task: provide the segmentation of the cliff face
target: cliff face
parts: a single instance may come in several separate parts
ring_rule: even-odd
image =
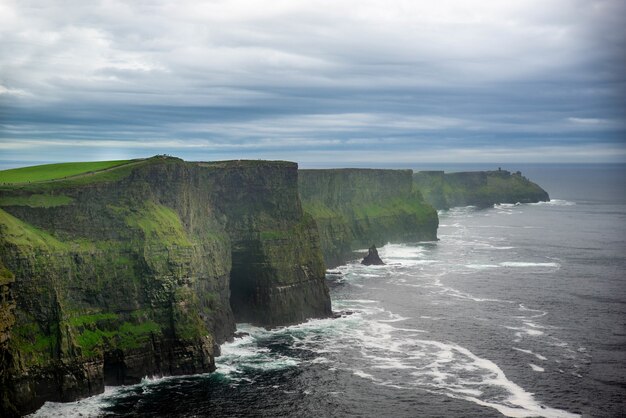
[[[476,206],[481,208],[488,207],[501,203],[533,203],[543,201],[549,201],[548,193],[539,186],[525,178],[519,172],[514,173],[504,170],[491,171],[445,173],[441,171],[430,171],[416,172],[413,176],[415,184],[429,203],[438,209],[448,209],[455,206]]]
[[[299,170],[299,189],[304,211],[313,215],[318,227],[326,266],[337,266],[353,257],[353,250],[357,248],[367,248],[373,245],[381,246],[391,241],[406,242],[414,242],[422,240],[435,240],[438,223],[436,211],[424,201],[419,192],[413,187],[411,170],[339,169],[331,170]]]
[[[298,194],[298,172],[296,163],[243,161],[222,163],[200,163],[204,174],[210,179],[216,210],[226,215],[225,228],[232,244],[231,305],[238,322],[249,322],[265,326],[282,325],[300,322],[308,318],[331,315],[330,299],[325,280],[325,270],[315,223],[311,216],[303,213]]]
[[[174,158],[152,158],[110,170],[64,180],[2,187],[0,194],[0,409],[5,417],[34,410],[47,400],[67,401],[101,392],[105,384],[135,383],[147,374],[187,374],[212,371],[219,344],[230,337],[235,327],[235,318],[267,326],[292,323],[311,317],[322,317],[331,314],[318,238],[311,218],[303,215],[297,195],[297,165],[275,162],[226,162],[218,164],[186,163]]]

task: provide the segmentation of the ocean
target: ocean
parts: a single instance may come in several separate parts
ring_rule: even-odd
[[[549,191],[552,202],[537,204],[505,204],[482,210],[466,207],[441,211],[438,242],[390,243],[378,250],[386,266],[361,266],[357,252],[354,260],[327,273],[334,311],[343,313],[339,319],[312,320],[300,325],[269,330],[239,323],[238,329],[249,334],[223,345],[215,374],[144,379],[139,385],[108,388],[104,394],[68,404],[47,403],[34,416],[55,416],[284,417],[572,417],[577,416],[614,417],[626,415],[626,165],[531,165],[514,167]]]

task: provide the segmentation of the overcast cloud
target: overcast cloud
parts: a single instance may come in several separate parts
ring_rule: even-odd
[[[619,0],[526,0],[426,1],[408,0],[144,1],[0,0],[0,165],[15,166],[36,162],[88,160],[149,156],[162,152],[193,160],[248,158],[289,159],[308,165],[330,162],[341,164],[447,162],[626,162],[625,86],[626,42],[626,2]]]

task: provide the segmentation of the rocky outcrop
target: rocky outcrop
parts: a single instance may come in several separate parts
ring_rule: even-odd
[[[372,245],[383,245],[389,242],[415,242],[423,240],[436,240],[438,220],[436,211],[424,201],[421,195],[412,184],[412,170],[355,169],[331,169],[327,170],[299,170],[299,191],[304,210],[313,216],[317,224],[325,262],[328,267],[336,266],[354,258],[354,250]]]
[[[371,246],[368,251],[368,253],[363,259],[360,264],[367,265],[384,265],[385,263],[380,259],[376,246]]]
[[[438,209],[446,209],[457,206],[476,206],[480,208],[490,207],[495,204],[506,203],[533,203],[550,200],[547,192],[536,184],[530,181],[519,172],[513,173],[503,170],[488,171],[445,173],[441,171],[423,171],[414,173],[413,177],[416,187],[420,190],[426,201]]]
[[[99,172],[64,180],[0,187],[0,416],[12,416],[34,410],[47,400],[67,401],[102,392],[105,384],[133,383],[147,375],[174,375],[213,371],[219,344],[232,336],[238,319],[266,326],[289,324],[311,317],[331,316],[320,245],[313,220],[302,212],[297,192],[297,164],[283,162],[237,161],[217,163],[186,163],[179,159],[158,157]]]

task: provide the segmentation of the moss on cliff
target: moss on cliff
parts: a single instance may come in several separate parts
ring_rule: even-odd
[[[440,171],[432,171],[418,172],[414,174],[414,180],[417,187],[422,193],[427,201],[438,209],[447,209],[454,206],[467,206],[488,207],[501,203],[527,203],[550,200],[547,192],[536,184],[530,181],[519,173],[511,173],[505,170],[492,171],[447,173]]]
[[[383,245],[390,241],[398,241],[411,242],[436,239],[438,220],[435,210],[423,200],[420,194],[413,187],[410,170],[338,169],[336,170],[299,170],[299,188],[304,209],[313,216],[317,224],[326,266],[334,266],[342,263],[353,257],[353,250],[374,245]]]
[[[185,183],[162,185],[163,178],[188,175],[183,162],[154,159],[75,179],[6,187],[0,198],[4,209],[0,211],[0,258],[16,275],[11,291],[16,297],[16,323],[6,333],[9,337],[3,369],[8,370],[4,397],[10,399],[17,410],[30,410],[46,400],[63,400],[100,392],[105,378],[111,383],[135,382],[148,373],[178,374],[212,370],[213,345],[206,342],[223,338],[234,329],[228,298],[229,252],[223,229],[212,219],[201,219],[209,200],[190,206],[178,201],[182,195],[193,193]],[[45,187],[44,196],[68,196],[64,205],[29,205]],[[196,211],[200,220],[193,229],[182,220]],[[65,390],[63,381],[80,382]],[[222,295],[217,302],[214,295],[218,293]]]
[[[48,233],[24,222],[0,209],[0,231],[4,241],[13,245],[17,248],[30,251],[41,250],[54,250],[61,251],[65,250],[69,247]]]
[[[6,415],[33,410],[46,400],[70,400],[102,391],[103,385],[135,382],[145,375],[207,372],[214,369],[214,345],[231,337],[235,323],[231,305],[248,320],[263,325],[278,325],[330,314],[330,301],[324,279],[324,270],[314,222],[302,212],[297,191],[297,165],[284,162],[254,162],[186,163],[176,158],[154,157],[66,178],[0,186],[0,273],[0,367],[2,411]],[[243,299],[232,301],[229,286],[248,289]]]
[[[7,196],[0,198],[0,206],[18,206],[41,207],[51,207],[67,205],[71,203],[73,199],[67,196],[62,195],[40,194],[34,194],[27,196]]]

